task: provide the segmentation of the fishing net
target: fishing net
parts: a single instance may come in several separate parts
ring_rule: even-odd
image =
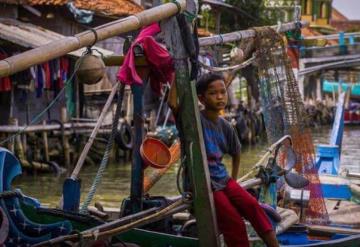
[[[258,71],[260,91],[260,99],[263,110],[265,124],[268,139],[270,143],[274,143],[283,136],[287,134],[292,135],[293,147],[296,154],[296,164],[295,169],[306,177],[311,182],[305,189],[310,190],[310,198],[308,206],[306,210],[306,218],[304,219],[307,223],[320,224],[326,224],[328,221],[328,216],[321,190],[320,183],[315,163],[315,158],[314,147],[310,130],[305,127],[305,114],[304,107],[299,90],[286,49],[284,39],[276,32],[271,28],[255,28],[256,35],[255,40],[255,52]],[[285,165],[286,161],[281,162],[281,155],[279,155],[280,164]]]

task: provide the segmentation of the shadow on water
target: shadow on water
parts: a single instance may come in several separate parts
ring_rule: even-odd
[[[94,201],[100,201],[104,206],[113,207],[119,207],[122,200],[129,195],[130,187],[130,163],[124,164],[117,164],[113,163],[108,165],[101,184],[98,188]],[[19,188],[27,195],[39,199],[41,203],[56,206],[59,202],[62,192],[62,185],[66,176],[56,178],[51,175],[40,175],[36,176],[23,176],[19,177],[15,180],[14,187]],[[360,172],[360,126],[346,126],[343,141],[343,150],[341,159],[343,167],[347,168],[353,172]],[[150,195],[158,195],[171,196],[178,195],[176,184],[176,175],[178,168],[178,164],[175,164],[168,172],[150,191]],[[259,159],[264,152],[267,146],[266,141],[262,141],[255,146],[250,146],[242,148],[240,176],[248,171]],[[97,171],[97,167],[91,166],[86,166],[80,173],[80,177],[82,181],[82,201],[85,198]],[[323,127],[313,130],[313,135],[314,143],[328,143],[330,132],[330,127]],[[230,157],[225,157],[224,162],[226,166],[230,169],[231,161]]]

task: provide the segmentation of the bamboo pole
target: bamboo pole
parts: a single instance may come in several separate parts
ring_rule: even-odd
[[[99,41],[141,28],[142,27],[169,17],[172,16],[185,9],[186,1],[184,0],[178,0],[175,2],[170,2],[141,12],[123,19],[117,20],[94,28],[96,35],[91,31],[87,31],[51,42],[47,44],[14,56],[12,56],[0,61],[0,78],[7,76],[26,69],[34,65],[43,63],[81,48],[92,45],[95,41]]]
[[[98,121],[89,138],[81,154],[73,171],[70,178],[75,180],[77,178],[80,171],[87,155],[90,149],[98,131],[100,126],[103,121],[108,110],[115,95],[116,94],[119,83],[116,83],[111,92],[107,100],[99,117]]]
[[[239,41],[243,39],[245,39],[255,37],[255,31],[251,29],[247,29],[249,30],[238,31],[225,34],[211,36],[211,37],[200,38],[199,41],[200,46],[207,46],[226,43],[230,42]],[[295,23],[297,22],[290,22],[288,23],[282,24],[279,30],[279,32],[284,32],[295,29],[297,24]],[[309,25],[309,23],[305,21],[301,21],[301,27],[305,27]],[[279,27],[276,25],[270,27],[276,29]]]
[[[211,36],[212,37],[207,37],[199,38],[199,42],[200,46],[207,46],[225,43],[227,42],[240,41],[240,40],[250,38],[255,36],[255,30],[243,30],[234,32]],[[120,66],[124,60],[124,56],[119,56],[113,55],[111,56],[107,56],[103,58],[103,60],[106,66]],[[295,22],[291,22],[282,25],[280,31],[281,32],[289,31],[295,28]],[[147,66],[148,64],[144,57],[135,57],[135,64],[138,66]],[[303,27],[308,26],[308,22],[301,22]],[[270,26],[276,30],[277,26]]]
[[[0,126],[0,133],[16,133],[21,131],[23,133],[37,132],[48,131],[60,130],[62,125],[58,124],[48,124],[46,125],[40,125],[22,126],[16,125],[18,126],[12,125],[8,125]],[[66,123],[63,125],[64,129],[85,129],[94,128],[96,125],[96,123]],[[110,126],[110,124],[101,124],[100,127]]]

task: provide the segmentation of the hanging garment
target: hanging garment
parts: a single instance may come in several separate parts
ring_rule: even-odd
[[[67,58],[65,57],[61,57],[60,60],[60,78],[58,86],[59,89],[63,88],[68,78],[69,64],[69,62]]]
[[[49,62],[47,62],[43,64],[43,68],[45,75],[45,81],[44,88],[48,90],[52,89],[51,88],[51,75]]]
[[[11,77],[3,77],[1,78],[0,79],[0,92],[11,91],[12,85],[10,78]],[[0,52],[0,60],[7,58],[7,54],[3,53]]]
[[[36,68],[36,79],[35,83],[36,93],[36,97],[38,98],[42,96],[43,92],[45,78],[45,74],[41,65],[37,65]]]
[[[159,94],[161,90],[161,84],[163,83],[172,82],[174,78],[174,70],[173,61],[171,57],[166,48],[164,48],[160,43],[156,42],[153,36],[161,31],[157,22],[146,27],[141,31],[136,39],[132,44],[128,52],[125,57],[123,65],[119,69],[117,76],[120,81],[125,84],[131,85],[132,83],[141,84],[143,83],[143,79],[141,78],[136,70],[134,48],[137,45],[141,45],[143,49],[144,54],[150,67],[150,83],[153,90]]]

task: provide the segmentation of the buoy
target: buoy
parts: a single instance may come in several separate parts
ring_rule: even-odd
[[[105,65],[102,59],[101,58],[90,53],[89,53],[78,59],[76,63],[75,68],[78,68],[76,72],[77,77],[79,81],[79,82],[90,85],[98,83],[104,76],[105,74]]]

